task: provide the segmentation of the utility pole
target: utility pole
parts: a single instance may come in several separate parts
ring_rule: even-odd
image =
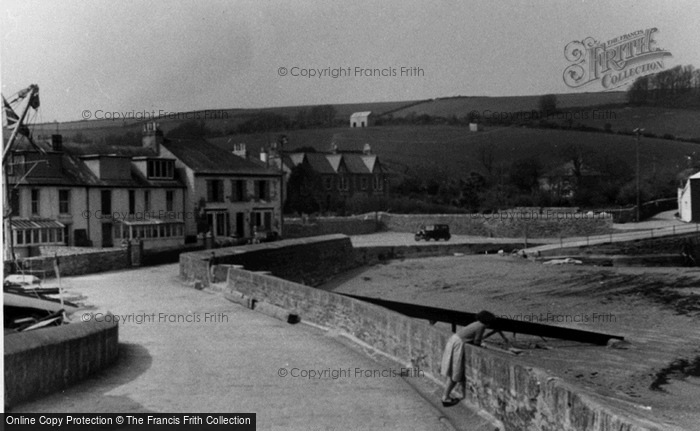
[[[636,134],[637,139],[636,140],[636,218],[637,222],[640,222],[641,198],[640,197],[640,139],[641,135],[644,130],[645,129],[637,128],[633,130]]]

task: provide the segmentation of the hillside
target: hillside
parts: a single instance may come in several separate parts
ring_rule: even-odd
[[[151,112],[133,112],[131,116],[138,115],[137,119],[119,119],[115,120],[105,119],[96,119],[58,123],[45,123],[37,124],[32,127],[36,136],[41,138],[56,133],[62,133],[67,140],[73,137],[79,132],[85,140],[101,140],[110,135],[123,135],[129,132],[139,134],[145,122],[152,121]],[[291,106],[289,107],[276,107],[260,109],[213,109],[208,113],[204,111],[192,111],[177,118],[164,117],[155,119],[166,134],[180,124],[189,120],[204,120],[208,128],[223,135],[232,128],[244,122],[253,116],[262,113],[272,113],[294,118],[299,111],[310,109],[314,106]],[[349,118],[352,113],[359,111],[372,111],[380,115],[386,112],[391,112],[406,106],[414,105],[422,101],[399,101],[397,102],[385,102],[350,104],[339,104],[333,105],[337,113],[336,119]],[[93,116],[105,117],[105,113],[92,113]],[[143,119],[145,114],[147,118]]]
[[[465,116],[472,111],[510,112],[540,110],[539,100],[541,96],[511,96],[509,97],[461,97],[434,99],[415,106],[411,106],[393,113],[393,117],[404,117],[411,114],[447,117],[454,115],[460,118]],[[626,92],[600,92],[594,93],[557,94],[557,109],[567,109],[577,107],[583,108],[597,106],[626,103]]]
[[[633,168],[635,161],[636,138],[632,136],[563,130],[535,129],[513,127],[489,128],[481,132],[470,132],[465,127],[441,125],[425,126],[407,126],[372,127],[363,129],[339,128],[292,131],[286,132],[289,143],[287,150],[310,145],[320,151],[328,150],[331,142],[335,142],[341,150],[362,150],[365,143],[369,143],[376,154],[398,167],[417,166],[434,167],[452,176],[463,177],[472,170],[484,173],[485,169],[480,160],[480,154],[485,148],[493,154],[495,171],[506,169],[514,161],[524,157],[537,156],[545,167],[553,167],[563,162],[561,152],[570,145],[577,145],[587,154],[594,154],[599,158],[620,159]],[[643,172],[667,169],[680,171],[685,167],[686,156],[700,150],[699,144],[642,137],[640,147],[640,161]],[[251,134],[209,139],[214,143],[228,150],[232,149],[234,143],[244,142],[252,155],[268,142],[268,134]],[[278,134],[270,134],[269,139],[275,140]]]

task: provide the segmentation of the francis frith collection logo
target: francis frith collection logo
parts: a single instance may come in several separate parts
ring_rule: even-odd
[[[656,46],[655,36],[658,31],[657,27],[644,30],[639,30],[613,38],[605,42],[599,42],[590,37],[580,41],[573,41],[565,46],[565,57],[571,64],[564,71],[563,79],[568,87],[577,88],[589,85],[600,85],[603,90],[611,90],[631,83],[638,77],[660,72],[665,70],[664,58],[673,56],[670,52]]]

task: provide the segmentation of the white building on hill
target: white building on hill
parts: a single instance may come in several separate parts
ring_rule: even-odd
[[[372,111],[364,111],[362,112],[357,112],[353,113],[350,117],[350,128],[361,127],[366,127],[370,126],[371,117]]]

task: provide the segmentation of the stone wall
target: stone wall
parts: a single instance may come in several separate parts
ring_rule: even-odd
[[[382,213],[381,218],[382,223],[389,231],[408,232],[416,232],[421,225],[434,224],[448,224],[452,234],[510,238],[520,238],[526,235],[530,238],[551,238],[607,234],[612,228],[612,218],[600,216],[586,216],[580,213],[571,213],[559,212],[538,214],[534,212],[523,212],[509,211],[498,214],[455,214],[433,215],[406,215]]]
[[[126,248],[108,248],[104,249],[94,248],[81,248],[71,247],[71,254],[67,254],[67,250],[61,249],[58,255],[61,276],[70,276],[115,270],[127,268],[131,266],[131,262]],[[46,248],[42,248],[42,256],[35,257],[24,259],[20,263],[25,270],[38,271],[34,274],[41,278],[42,270],[46,278],[50,278],[55,277],[54,266],[54,254],[59,249]],[[12,269],[10,264],[6,264],[6,268]]]
[[[289,240],[185,253],[180,255],[180,277],[191,282],[199,279],[205,287],[209,285],[209,260],[214,252],[217,264],[242,265],[253,271],[270,271],[273,275],[308,285],[319,285],[341,273],[356,266],[352,244],[348,236],[342,235],[328,235],[324,236]]]
[[[465,364],[468,379],[467,398],[470,403],[484,410],[502,422],[506,430],[659,430],[664,429],[650,421],[599,402],[579,388],[575,388],[541,370],[520,364],[512,357],[468,345]],[[275,277],[252,272],[237,268],[229,268],[228,289],[241,292],[257,300],[271,303],[299,314],[302,320],[342,331],[412,367],[417,367],[434,376],[438,376],[442,353],[450,334],[437,329],[424,322],[366,303],[333,293],[305,286]]]
[[[310,220],[294,219],[285,219],[284,234],[284,238],[299,238],[334,234],[357,235],[363,235],[373,233],[377,231],[379,226],[374,214],[370,215],[354,217],[333,217],[315,218]]]
[[[37,330],[4,335],[4,363],[5,409],[26,401],[58,391],[70,385],[85,379],[115,362],[118,356],[118,325],[113,322],[102,322],[90,321]]]

